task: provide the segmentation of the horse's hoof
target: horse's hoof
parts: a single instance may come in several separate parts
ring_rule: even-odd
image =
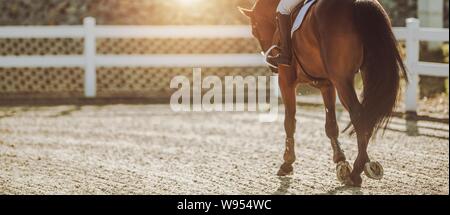
[[[280,169],[277,174],[277,176],[283,177],[285,176],[289,176],[293,175],[293,171],[286,171],[282,169]]]
[[[360,188],[362,185],[362,179],[359,175],[355,176],[354,176],[350,173],[341,183],[345,185],[345,186],[352,187]]]
[[[339,182],[343,184],[347,184],[349,180],[350,181],[351,181],[350,177],[351,171],[352,173],[352,168],[348,161],[342,161],[338,163],[336,169],[336,175]]]
[[[277,174],[277,176],[282,176],[280,177],[286,176],[293,175],[293,169],[292,165],[283,164],[280,168]]]
[[[380,180],[382,179],[384,174],[384,170],[382,166],[379,162],[369,162],[365,164],[364,172],[366,176],[372,179],[376,180]]]
[[[352,180],[351,177],[349,177],[342,183],[346,186],[353,187],[360,187],[362,186],[362,182],[359,182],[357,183]]]

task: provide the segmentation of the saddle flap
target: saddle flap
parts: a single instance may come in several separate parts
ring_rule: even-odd
[[[313,6],[317,1],[315,0],[305,0],[297,6],[292,15],[293,25],[292,23],[291,38],[293,35],[301,26],[305,17],[309,11],[312,5]]]

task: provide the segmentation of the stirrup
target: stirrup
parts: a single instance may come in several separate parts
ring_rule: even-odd
[[[264,60],[266,64],[270,67],[275,68],[273,69],[278,69],[278,65],[274,65],[268,61],[269,57],[274,58],[278,57],[281,54],[279,54],[276,56],[270,56],[270,53],[275,49],[280,49],[280,47],[276,45],[274,45],[270,47],[265,53],[263,51],[262,54],[264,56]]]

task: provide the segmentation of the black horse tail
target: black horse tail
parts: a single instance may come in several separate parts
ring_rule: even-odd
[[[381,129],[385,130],[392,116],[393,112],[398,100],[400,89],[400,80],[402,76],[408,81],[406,69],[399,51],[397,41],[392,30],[390,19],[383,7],[375,0],[356,0],[354,3],[353,12],[355,24],[364,45],[364,61],[361,69],[363,78],[364,85],[362,103],[362,119],[367,127],[368,135],[374,135]]]

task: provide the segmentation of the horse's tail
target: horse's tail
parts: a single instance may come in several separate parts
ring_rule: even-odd
[[[375,0],[356,0],[354,3],[354,21],[363,43],[364,47],[364,61],[361,69],[364,83],[362,106],[362,120],[363,120],[369,135],[375,135],[381,129],[386,129],[396,105],[400,89],[400,81],[402,74],[407,81],[406,67],[403,62],[397,45],[397,41],[393,33],[390,20],[386,12],[380,4]]]

